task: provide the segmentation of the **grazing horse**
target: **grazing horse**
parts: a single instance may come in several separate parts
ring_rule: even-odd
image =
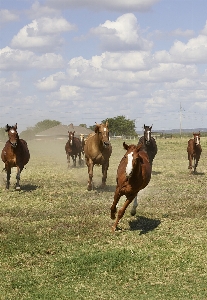
[[[151,132],[152,126],[145,126],[145,123],[144,125],[144,136],[141,137],[138,142],[138,146],[139,144],[143,144],[149,157],[150,163],[152,165],[153,160],[155,156],[157,153],[157,145],[155,139],[151,136]]]
[[[70,157],[72,158],[73,162],[73,166],[76,166],[76,160],[78,155],[79,159],[79,165],[81,165],[81,156],[82,148],[80,139],[74,136],[75,132],[69,131],[68,130],[69,137],[67,142],[65,146],[66,156],[67,154],[68,169],[70,165]]]
[[[127,151],[124,156],[121,160],[117,171],[117,175],[116,179],[117,183],[116,189],[114,195],[114,199],[113,203],[111,207],[111,219],[115,219],[117,209],[117,205],[119,200],[121,196],[126,195],[126,200],[122,208],[118,210],[117,218],[112,228],[113,233],[116,229],[117,225],[119,221],[123,216],[127,207],[133,200],[137,195],[139,191],[143,189],[147,186],[150,181],[151,177],[151,171],[152,167],[149,161],[149,157],[141,144],[139,145],[127,145],[124,141],[123,146],[126,151]]]
[[[196,172],[196,168],[198,164],[202,150],[200,143],[200,131],[197,133],[193,133],[194,138],[189,140],[188,143],[187,149],[188,155],[189,165],[188,169],[190,169],[190,173]],[[194,161],[194,167],[193,165],[194,171],[192,171],[192,170],[192,161]]]
[[[20,190],[20,174],[24,167],[28,162],[30,158],[30,154],[25,140],[19,138],[17,131],[17,122],[16,125],[12,126],[6,125],[5,131],[8,132],[8,136],[9,140],[6,143],[3,149],[1,154],[1,158],[5,165],[4,169],[7,173],[7,177],[6,188],[9,189],[10,183],[11,172],[11,168],[16,167],[17,167],[16,184],[15,190]]]
[[[105,123],[107,124],[96,124],[95,128],[95,132],[90,134],[87,138],[85,142],[84,149],[85,157],[85,161],[88,168],[88,174],[89,176],[88,185],[87,189],[90,191],[93,187],[92,177],[93,179],[93,169],[94,165],[102,165],[102,181],[101,188],[104,188],[106,184],[107,175],[107,171],[109,166],[109,159],[111,155],[112,151],[112,147],[109,141],[109,135],[108,122]]]

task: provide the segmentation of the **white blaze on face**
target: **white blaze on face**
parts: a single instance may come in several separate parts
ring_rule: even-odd
[[[150,131],[148,129],[147,134],[147,141],[151,140],[150,139]]]
[[[14,129],[11,129],[10,131],[11,133],[15,133]]]
[[[128,159],[128,162],[126,168],[126,175],[129,176],[130,176],[131,173],[133,168],[132,164],[133,158],[133,152],[132,152],[127,155]]]
[[[197,135],[196,138],[196,144],[199,145],[199,139]]]

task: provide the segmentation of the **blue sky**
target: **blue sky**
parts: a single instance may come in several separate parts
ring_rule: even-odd
[[[66,125],[73,123],[77,125],[83,123],[89,125],[100,122],[104,119],[123,115],[130,119],[135,120],[137,130],[141,130],[144,124],[153,125],[153,130],[160,130],[180,128],[180,114],[182,128],[188,128],[207,127],[207,13],[207,0],[130,0],[126,1],[118,0],[47,0],[43,1],[21,0],[2,0],[0,6],[0,127],[10,124],[18,123],[19,132],[45,119],[57,120]]]

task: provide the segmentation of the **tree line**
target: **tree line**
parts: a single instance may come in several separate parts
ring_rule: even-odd
[[[137,134],[135,130],[135,120],[131,120],[124,117],[126,116],[117,116],[117,117],[105,119],[106,120],[102,120],[102,123],[105,123],[107,120],[109,124],[110,135],[113,136],[137,136]],[[45,119],[45,120],[38,122],[34,127],[30,127],[20,133],[20,136],[26,140],[35,138],[36,134],[53,127],[61,124],[61,122],[54,120]],[[4,140],[7,138],[7,134],[5,134],[5,128],[0,128],[0,140]],[[85,127],[94,130],[95,126],[95,124],[88,127],[84,124],[80,124],[79,126]]]

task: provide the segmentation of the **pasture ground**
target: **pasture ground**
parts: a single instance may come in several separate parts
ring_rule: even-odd
[[[202,153],[198,166],[196,175],[189,175],[187,155],[187,139],[157,139],[158,153],[154,161],[151,183],[140,193],[137,215],[130,217],[130,206],[120,224],[120,230],[112,234],[111,229],[110,209],[113,199],[117,166],[125,152],[122,147],[123,140],[112,140],[113,152],[111,157],[106,190],[95,189],[89,193],[86,189],[88,176],[86,166],[68,169],[64,148],[66,141],[27,141],[32,158],[21,174],[22,191],[14,192],[15,174],[13,169],[12,182],[9,192],[4,189],[5,173],[0,174],[0,260],[1,264],[0,281],[0,300],[21,299],[27,300],[45,299],[52,300],[63,299],[80,300],[147,299],[160,300],[183,299],[207,299],[207,190],[206,186],[207,176],[207,139],[201,137]],[[101,182],[101,167],[96,166],[94,180],[97,187]],[[0,168],[4,168],[1,161]],[[123,197],[120,202],[125,202]],[[2,150],[4,144],[0,144]]]

